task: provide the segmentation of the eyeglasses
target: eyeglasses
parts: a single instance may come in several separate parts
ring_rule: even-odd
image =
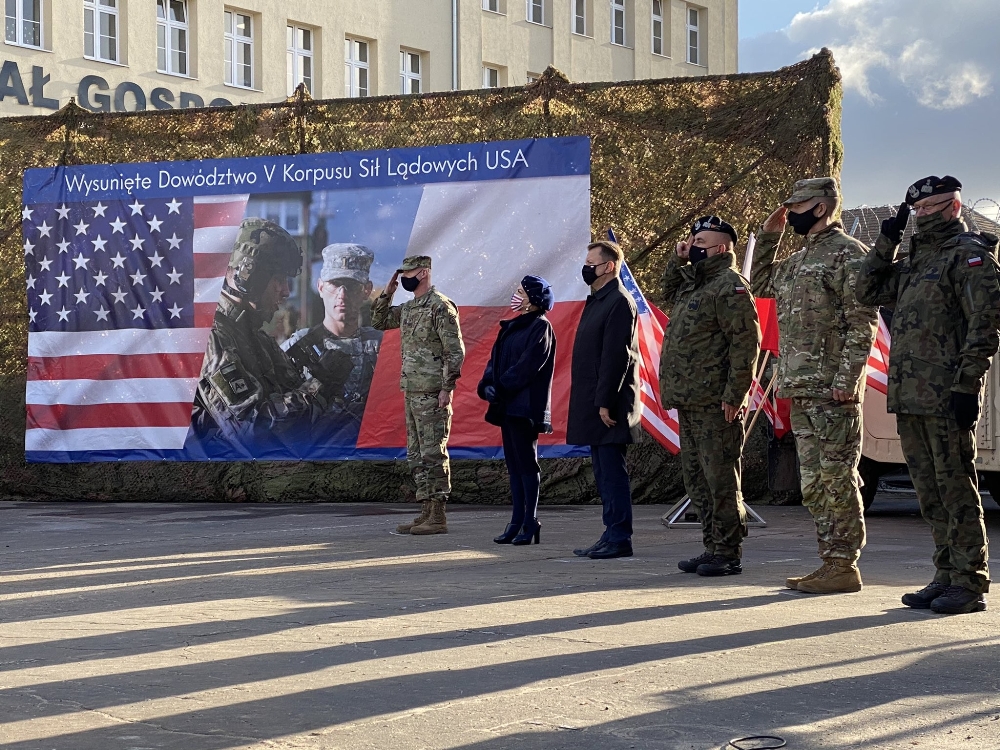
[[[949,199],[935,203],[922,205],[914,207],[917,215],[921,216],[935,213],[947,205],[952,202],[953,198],[949,198]]]

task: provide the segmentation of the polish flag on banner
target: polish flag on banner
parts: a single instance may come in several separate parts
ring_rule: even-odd
[[[678,418],[676,410],[667,410],[661,407],[658,372],[665,327],[668,321],[666,316],[644,297],[627,265],[623,264],[621,279],[623,285],[633,298],[637,306],[640,356],[640,377],[642,412],[641,422],[646,431],[674,455],[680,451]]]
[[[26,451],[163,450],[183,448],[190,425],[192,405],[226,269],[248,200],[248,195],[144,199],[32,204],[25,206],[22,217],[26,259],[30,325],[28,339]]]
[[[867,363],[867,385],[883,394],[887,394],[887,389],[890,343],[890,334],[887,326],[881,314],[879,314],[876,335]]]

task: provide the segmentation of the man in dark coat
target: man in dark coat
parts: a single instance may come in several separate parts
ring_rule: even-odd
[[[626,446],[638,439],[641,418],[637,313],[636,304],[619,279],[623,258],[622,251],[614,241],[601,241],[590,244],[582,271],[583,279],[591,288],[576,334],[571,369],[572,379],[566,440],[570,444],[590,446],[595,479],[602,501],[605,530],[598,542],[586,549],[573,550],[575,555],[599,559],[631,556],[632,515],[630,486],[626,465]]]

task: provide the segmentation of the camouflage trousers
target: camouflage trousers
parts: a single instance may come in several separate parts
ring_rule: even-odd
[[[984,593],[989,590],[988,547],[982,504],[977,484],[975,435],[971,430],[960,430],[954,419],[899,414],[897,424],[902,448],[924,519],[931,527],[935,550],[932,558],[937,570],[933,581],[947,585],[957,585],[978,593]]]
[[[432,393],[407,391],[404,393],[407,436],[407,462],[416,486],[416,500],[420,502],[427,500],[447,500],[451,489],[450,474],[450,460],[447,447],[452,421],[452,407],[438,408],[438,391]]]
[[[681,461],[685,489],[701,519],[705,551],[729,557],[742,558],[742,541],[747,536],[746,516],[741,490],[741,456],[745,434],[745,427],[741,418],[727,424],[720,407],[707,409],[689,408],[678,408],[680,431]]]
[[[813,517],[816,526],[819,556],[823,559],[844,559],[857,562],[866,537],[858,467],[861,454],[862,422],[861,403],[841,403],[830,400],[793,399],[791,407],[791,427],[796,441],[803,502]]]

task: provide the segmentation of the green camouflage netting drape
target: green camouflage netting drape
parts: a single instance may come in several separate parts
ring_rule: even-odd
[[[552,69],[528,87],[409,96],[313,101],[302,93],[280,104],[128,114],[92,114],[71,104],[51,116],[0,120],[2,186],[0,190],[0,497],[43,499],[107,499],[124,501],[170,499],[398,500],[412,498],[404,462],[179,464],[150,462],[78,465],[25,465],[23,454],[27,316],[20,217],[23,170],[56,165],[197,159],[373,149],[586,134],[592,139],[592,229],[596,235],[613,226],[639,282],[650,298],[659,303],[658,279],[668,253],[695,217],[710,212],[729,218],[744,239],[785,195],[794,179],[839,173],[842,156],[840,136],[841,78],[826,50],[809,60],[776,72],[619,83],[571,84]],[[630,451],[637,501],[672,500],[680,488],[679,471],[670,456],[651,440]],[[500,461],[467,461],[454,464],[454,500],[488,503],[506,496],[506,474]],[[596,496],[586,460],[545,461],[543,500],[586,502]],[[748,497],[759,497],[765,490],[761,435],[754,435],[747,454]]]

